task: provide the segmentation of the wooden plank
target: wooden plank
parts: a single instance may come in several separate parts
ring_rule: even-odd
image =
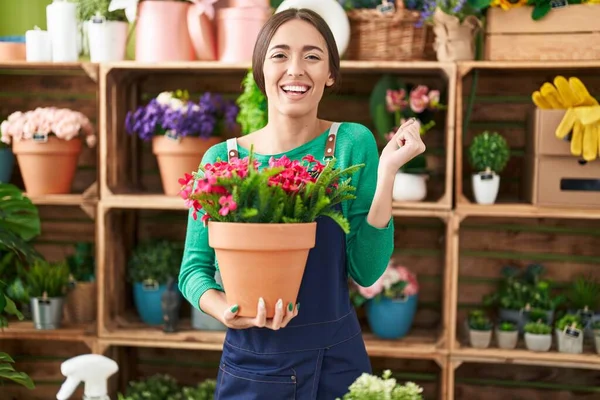
[[[518,7],[507,10],[492,7],[487,10],[487,15],[486,34],[516,34],[520,33],[541,34],[561,34],[561,41],[569,33],[587,33],[598,32],[598,26],[594,21],[600,19],[600,11],[595,7],[591,7],[588,5],[574,4],[567,7],[557,8],[552,10],[542,19],[538,21],[532,20],[533,6]],[[554,42],[545,35],[539,37],[545,37],[548,43]]]

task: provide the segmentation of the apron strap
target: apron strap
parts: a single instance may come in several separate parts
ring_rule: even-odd
[[[237,147],[237,142],[236,138],[231,138],[227,140],[227,147],[228,161],[235,157],[236,159],[239,155],[239,153]]]
[[[328,136],[326,143],[325,151],[323,159],[326,160],[333,158],[335,154],[335,150],[337,134],[340,123],[334,122],[330,128],[330,133]]]

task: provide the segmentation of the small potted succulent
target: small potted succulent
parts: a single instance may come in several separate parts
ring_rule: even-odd
[[[62,262],[52,263],[38,258],[31,266],[26,276],[26,282],[27,290],[30,296],[30,303],[31,311],[35,328],[39,330],[51,330],[60,328],[62,323],[65,299],[67,293],[69,281],[69,269],[66,262]]]
[[[558,344],[558,351],[563,353],[578,354],[582,353],[583,349],[584,336],[582,320],[579,315],[567,314],[557,321],[555,331]]]
[[[505,167],[510,157],[510,150],[505,138],[496,132],[491,133],[487,131],[475,136],[469,148],[468,154],[470,163],[473,169],[472,180],[473,190],[476,202],[480,204],[494,204],[498,194],[500,182],[500,174]]]
[[[401,386],[392,375],[391,370],[385,370],[380,377],[370,374],[364,373],[355,380],[349,387],[349,391],[341,398],[336,398],[336,400],[352,400],[375,399],[391,399],[414,400],[422,400],[423,388],[412,382],[407,382]]]
[[[204,93],[197,102],[191,101],[187,90],[164,91],[146,105],[139,107],[134,111],[127,112],[125,124],[127,132],[131,134],[137,134],[142,141],[152,141],[152,150],[157,159],[164,193],[169,196],[177,196],[180,192],[182,186],[177,180],[185,174],[197,170],[204,154],[209,148],[235,133],[238,108],[233,101],[226,100],[220,94]]]
[[[419,286],[415,275],[405,267],[398,265],[391,259],[388,266],[380,278],[370,287],[363,287],[356,285],[356,289],[352,291],[352,296],[355,307],[365,304],[367,320],[372,331],[378,337],[386,339],[398,339],[403,337],[409,332],[413,322],[417,307]]]
[[[488,348],[491,341],[493,324],[487,315],[481,310],[475,310],[470,312],[468,318],[470,345],[475,348]]]
[[[504,349],[514,349],[517,345],[519,334],[516,324],[512,322],[508,321],[502,321],[497,327],[496,332],[496,336],[498,347]]]
[[[177,281],[183,254],[183,244],[164,240],[143,242],[136,247],[129,261],[129,279],[133,284],[134,302],[138,313],[143,322],[149,325],[159,325],[163,323],[162,297],[167,288],[167,284],[171,278]],[[181,294],[177,288],[178,294],[181,302]]]
[[[528,350],[536,352],[548,352],[552,344],[552,327],[540,319],[535,322],[529,322],[524,326],[525,333],[524,337],[526,346]]]

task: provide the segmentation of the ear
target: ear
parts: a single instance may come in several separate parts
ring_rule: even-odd
[[[326,84],[327,87],[331,87],[334,83],[335,82],[333,78],[330,76],[327,81]]]

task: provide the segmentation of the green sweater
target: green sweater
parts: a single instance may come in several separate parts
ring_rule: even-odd
[[[346,237],[347,265],[350,276],[358,284],[366,287],[372,285],[384,272],[392,254],[394,245],[394,229],[392,217],[386,227],[382,229],[374,227],[367,222],[367,218],[376,188],[379,154],[374,136],[370,130],[364,126],[356,123],[344,123],[339,126],[335,148],[336,167],[344,168],[357,164],[366,164],[352,178],[352,183],[356,188],[356,199],[342,203],[342,213],[350,221],[351,231]],[[195,221],[189,213],[184,253],[179,278],[179,287],[185,298],[200,311],[199,300],[208,289],[224,290],[214,279],[217,266],[213,250],[208,244],[208,230],[200,220],[202,210]],[[279,157],[284,155],[293,160],[298,160],[309,153],[318,159],[323,158],[328,130],[305,144],[285,153],[270,155],[255,154],[256,159],[266,166],[270,156]],[[212,147],[204,154],[201,164],[212,163],[219,159],[227,161],[227,144],[223,142]],[[248,155],[248,150],[238,146],[240,159]]]

